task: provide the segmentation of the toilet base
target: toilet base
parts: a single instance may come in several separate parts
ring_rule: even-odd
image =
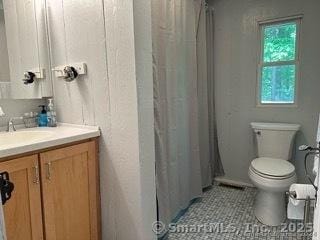
[[[284,222],[286,219],[285,192],[269,192],[259,189],[258,193],[255,200],[254,209],[254,213],[257,219],[262,223],[269,226],[277,226]]]

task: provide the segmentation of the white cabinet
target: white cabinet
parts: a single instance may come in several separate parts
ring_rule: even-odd
[[[11,92],[11,97],[15,99],[32,99],[52,96],[51,71],[50,67],[48,39],[46,21],[46,7],[45,0],[3,0],[3,7],[5,23],[10,72]],[[37,77],[34,82],[26,85],[23,81],[24,77],[24,73],[29,71],[36,73]]]

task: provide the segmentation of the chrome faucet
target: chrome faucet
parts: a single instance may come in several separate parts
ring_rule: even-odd
[[[14,124],[14,120],[23,120],[23,117],[11,117],[8,122],[7,125],[7,130],[5,131],[9,132],[13,132],[16,131],[15,125]],[[2,109],[0,105],[0,117],[5,117],[6,115]]]
[[[16,131],[15,125],[14,124],[14,120],[21,120],[24,118],[22,117],[13,117],[9,119],[7,126],[7,132],[12,132]]]

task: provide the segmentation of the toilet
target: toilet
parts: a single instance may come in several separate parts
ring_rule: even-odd
[[[255,135],[258,157],[251,162],[248,174],[253,184],[258,190],[255,201],[254,208],[254,213],[257,219],[263,224],[271,226],[277,226],[286,220],[286,209],[285,192],[289,190],[290,185],[296,182],[297,179],[294,166],[290,161],[292,153],[292,148],[295,136],[300,127],[298,124],[272,123],[259,123],[256,122],[250,123]]]

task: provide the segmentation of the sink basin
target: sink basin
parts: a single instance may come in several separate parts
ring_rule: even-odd
[[[0,136],[0,149],[2,148],[9,147],[13,145],[25,145],[43,140],[53,135],[53,133],[49,131],[16,131],[18,132],[13,132],[1,133]]]

